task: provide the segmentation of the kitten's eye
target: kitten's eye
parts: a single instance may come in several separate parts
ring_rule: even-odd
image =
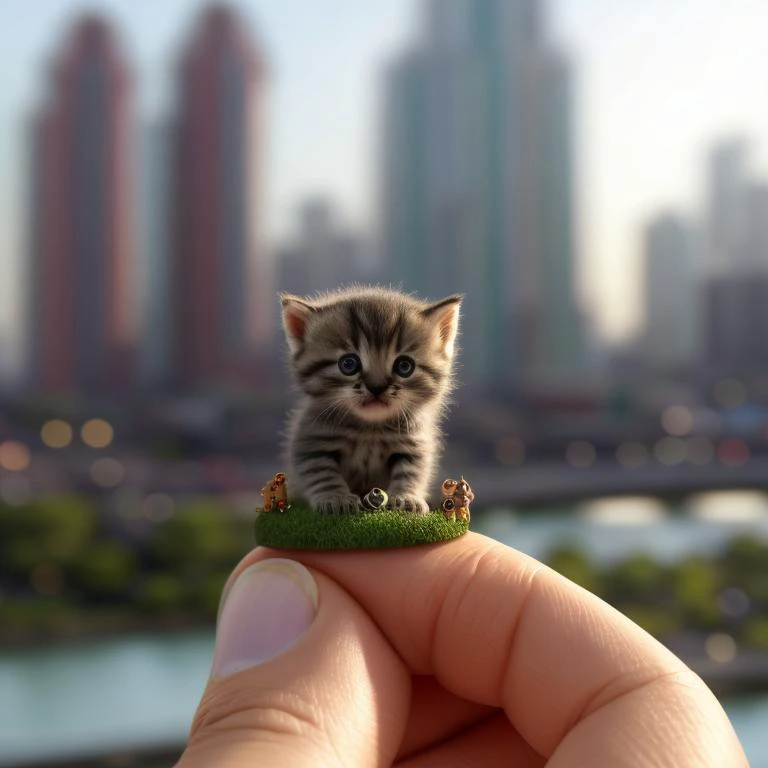
[[[402,378],[406,378],[412,375],[416,367],[413,359],[407,356],[400,356],[395,361],[393,367],[393,372]]]
[[[359,357],[355,354],[350,353],[344,355],[339,359],[338,363],[340,371],[345,375],[349,376],[353,375],[361,370],[361,362]]]

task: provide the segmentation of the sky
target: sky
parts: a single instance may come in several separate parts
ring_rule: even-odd
[[[760,0],[548,0],[549,38],[569,55],[574,69],[579,294],[601,337],[614,341],[632,334],[640,319],[641,230],[646,221],[661,210],[672,209],[694,218],[700,214],[704,194],[706,155],[714,142],[739,134],[753,141],[755,174],[768,178],[768,45],[768,2]],[[337,203],[342,220],[368,231],[375,221],[376,143],[381,67],[414,38],[420,0],[241,0],[240,6],[267,55],[271,73],[268,99],[267,152],[264,187],[268,239],[275,243],[290,232],[298,204],[310,194],[328,195]],[[199,3],[188,0],[106,0],[86,6],[63,0],[4,0],[0,5],[0,338],[15,346],[23,302],[20,289],[25,249],[27,119],[45,91],[46,66],[76,14],[85,8],[103,10],[117,23],[125,51],[136,73],[140,122],[146,123],[163,118],[173,97],[172,65],[199,12]]]

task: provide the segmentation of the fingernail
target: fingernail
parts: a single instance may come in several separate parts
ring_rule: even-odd
[[[317,610],[318,600],[317,586],[310,572],[299,563],[285,559],[268,559],[250,566],[240,574],[226,595],[219,615],[212,677],[223,677],[260,664],[281,654],[293,645],[311,625]]]

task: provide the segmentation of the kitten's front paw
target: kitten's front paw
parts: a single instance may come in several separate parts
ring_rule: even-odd
[[[424,498],[416,495],[392,494],[389,499],[388,508],[408,512],[417,515],[423,515],[429,512],[429,506]]]
[[[360,512],[361,506],[361,500],[357,495],[351,494],[330,494],[316,497],[312,501],[312,506],[313,510],[322,514],[334,515],[341,514],[356,514]]]

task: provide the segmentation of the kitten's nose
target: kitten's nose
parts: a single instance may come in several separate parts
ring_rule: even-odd
[[[375,383],[371,382],[366,382],[366,387],[371,394],[375,397],[377,397],[382,394],[386,391],[389,385],[387,382],[379,382]]]

